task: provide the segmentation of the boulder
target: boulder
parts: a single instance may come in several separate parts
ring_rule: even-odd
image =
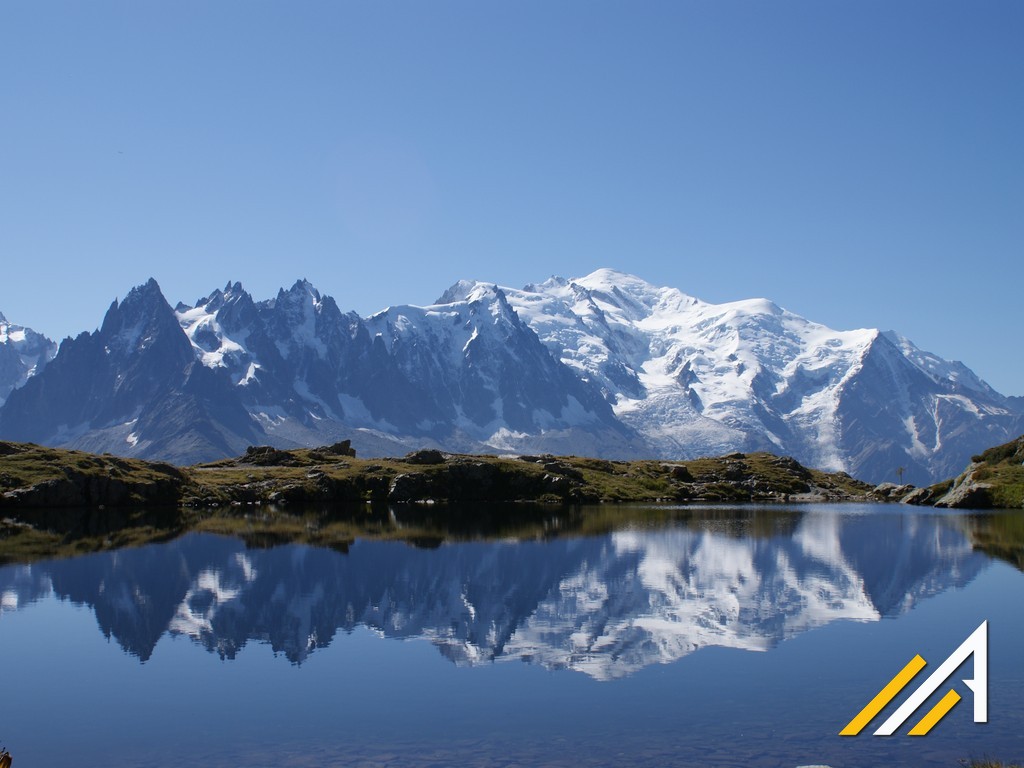
[[[668,471],[674,480],[687,483],[693,483],[694,479],[688,468],[686,466],[679,464],[663,464],[662,468]]]
[[[989,508],[993,505],[990,493],[992,485],[988,483],[978,482],[975,478],[975,473],[982,466],[977,463],[972,463],[965,472],[956,479],[949,491],[934,503],[935,507],[952,508]]]
[[[403,460],[405,463],[417,465],[435,465],[442,464],[446,461],[444,455],[441,451],[433,449],[423,449],[411,452],[405,456]]]
[[[901,500],[916,489],[914,486],[909,484],[897,484],[890,482],[885,482],[875,487],[871,492],[872,496],[885,500]]]
[[[904,497],[900,499],[900,503],[911,505],[923,505],[928,504],[932,494],[931,490],[927,488],[916,488]]]
[[[317,449],[321,453],[340,456],[356,457],[356,451],[351,446],[351,440],[345,440]]]
[[[938,507],[963,509],[967,508],[986,509],[992,506],[991,492],[992,484],[969,481],[957,484],[934,504]]]

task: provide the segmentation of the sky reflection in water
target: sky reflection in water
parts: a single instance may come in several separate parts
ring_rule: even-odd
[[[402,542],[358,540],[344,552],[293,545],[250,550],[241,539],[192,533],[164,544],[0,569],[0,658],[4,658],[0,737],[22,765],[172,765],[182,758],[206,765],[322,764],[469,765],[863,765],[876,760],[909,765],[956,765],[956,759],[984,754],[1015,760],[1024,754],[1024,664],[1020,650],[1024,575],[972,546],[990,518],[918,513],[894,507],[822,507],[799,510],[686,510],[676,522],[654,527],[634,524],[606,535],[448,543],[421,549]],[[940,663],[984,619],[990,620],[990,724],[974,726],[968,700],[926,738],[838,738],[837,731],[915,652]]]

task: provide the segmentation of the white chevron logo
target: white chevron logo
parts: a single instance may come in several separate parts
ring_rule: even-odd
[[[938,667],[874,733],[875,736],[889,736],[896,732],[914,713],[969,657],[973,656],[974,677],[963,681],[974,694],[974,723],[987,723],[988,677],[988,624],[987,619]],[[840,731],[840,736],[856,736],[883,710],[927,664],[918,654]],[[962,698],[952,687],[945,695],[908,733],[912,736],[925,736]]]

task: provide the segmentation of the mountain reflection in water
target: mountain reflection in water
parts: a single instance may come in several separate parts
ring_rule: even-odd
[[[757,528],[746,511],[740,525],[717,509],[712,513],[688,512],[688,520],[654,528],[636,525],[602,535],[546,539],[454,542],[423,549],[401,542],[358,539],[344,552],[295,544],[253,549],[234,537],[191,533],[166,543],[0,569],[0,611],[17,610],[50,594],[92,608],[102,632],[144,663],[164,634],[186,636],[225,659],[233,659],[249,641],[264,642],[296,664],[331,642],[336,633],[366,626],[389,638],[423,638],[434,644],[445,657],[460,665],[515,659],[555,669],[574,669],[601,680],[623,677],[651,664],[672,662],[703,647],[720,646],[763,652],[787,638],[838,619],[869,621],[906,612],[920,599],[970,582],[987,562],[952,518],[911,513],[846,515],[825,511],[784,513],[785,524]]]

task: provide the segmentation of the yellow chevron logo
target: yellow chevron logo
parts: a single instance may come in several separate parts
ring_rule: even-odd
[[[924,703],[968,658],[973,656],[974,678],[962,680],[974,694],[974,723],[987,723],[988,622],[984,621],[914,692],[874,733],[875,736],[889,736],[902,726]],[[857,736],[910,682],[928,663],[919,655],[915,655],[840,732],[839,736]],[[953,709],[962,697],[951,688],[907,733],[911,736],[925,736]]]

